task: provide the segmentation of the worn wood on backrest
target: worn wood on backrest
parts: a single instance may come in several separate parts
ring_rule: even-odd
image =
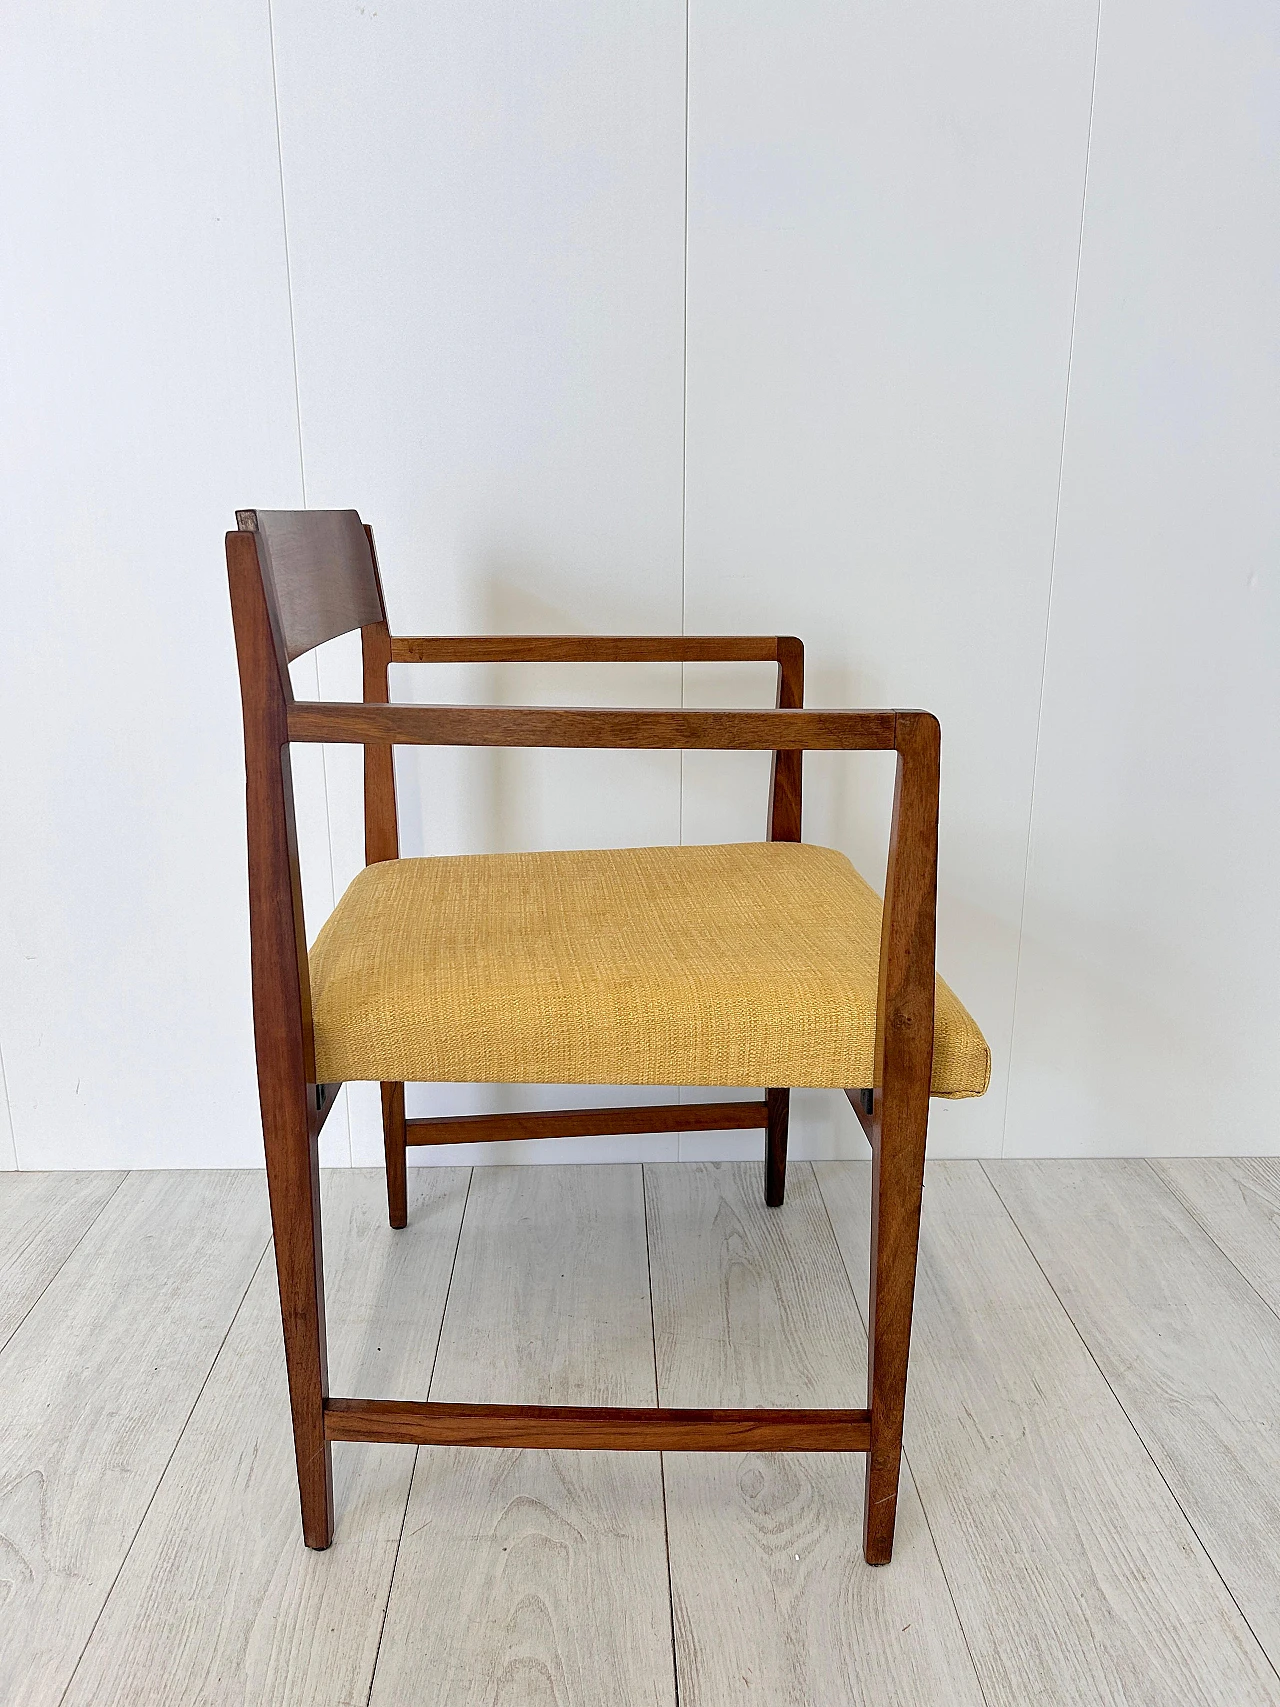
[[[383,600],[368,537],[357,511],[245,511],[236,512],[240,530],[256,533],[269,604],[286,660],[290,661],[330,639],[373,623],[386,622]]]

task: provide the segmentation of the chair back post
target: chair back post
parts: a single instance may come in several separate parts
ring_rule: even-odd
[[[288,713],[292,698],[278,613],[272,607],[270,581],[262,570],[255,533],[244,527],[226,536],[228,574],[241,689],[244,735],[253,1000],[260,1074],[265,1064],[269,1078],[283,1072],[295,1082],[313,1083],[315,1075],[310,987],[288,734]]]
[[[771,841],[801,842],[803,752],[799,749],[775,751],[772,758],[767,839]],[[804,702],[803,671],[803,645],[797,637],[779,636],[777,641],[778,681],[776,703],[777,709],[801,709]]]
[[[390,744],[366,743],[364,747],[365,864],[371,864],[399,858],[398,825],[393,749]],[[389,667],[392,657],[392,644],[388,623],[384,620],[362,626],[363,698],[366,703],[389,704]],[[366,524],[365,529],[380,601],[385,609],[372,529]]]
[[[334,1533],[331,1451],[324,1432],[324,1405],[328,1390],[318,1156],[323,1097],[316,1092],[310,993],[288,739],[288,710],[292,701],[287,670],[287,640],[268,566],[262,560],[256,534],[246,525],[226,538],[229,584],[242,694],[245,749],[253,1015],[260,1100],[305,1544],[325,1548]]]

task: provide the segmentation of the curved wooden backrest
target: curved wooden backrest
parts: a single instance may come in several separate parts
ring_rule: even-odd
[[[328,640],[363,626],[386,621],[379,580],[367,533],[356,510],[313,510],[291,511],[243,510],[236,513],[240,530],[255,533],[265,592],[288,662]]]

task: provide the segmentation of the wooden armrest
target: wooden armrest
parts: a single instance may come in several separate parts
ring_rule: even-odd
[[[892,750],[898,746],[898,722],[904,716],[933,719],[926,713],[901,713],[891,710],[758,710],[640,709],[377,704],[337,702],[295,702],[288,708],[288,736],[291,741],[369,744],[527,747],[749,750]]]
[[[648,636],[496,636],[390,637],[390,663],[527,662],[625,662],[780,661],[789,650],[803,654],[800,641],[792,637]]]

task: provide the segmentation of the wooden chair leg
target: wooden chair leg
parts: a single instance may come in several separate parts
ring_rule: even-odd
[[[766,1093],[767,1126],[766,1133],[766,1185],[765,1198],[767,1206],[776,1207],[783,1205],[785,1194],[789,1109],[789,1088],[770,1088]]]
[[[323,1282],[318,1152],[318,1134],[309,1119],[305,1085],[287,1109],[264,1106],[264,1131],[268,1180],[305,1545],[324,1550],[333,1539],[334,1517],[331,1448],[325,1437],[323,1406],[328,1391]]]
[[[927,1102],[917,1132],[895,1134],[908,1142],[884,1142],[878,1108],[874,1124],[871,1220],[871,1258],[868,1390],[871,1441],[866,1460],[864,1523],[864,1557],[871,1566],[891,1561],[898,1492],[923,1179]]]
[[[404,1083],[400,1082],[383,1082],[381,1086],[389,1217],[390,1226],[398,1229],[407,1226],[407,1204],[406,1137]]]

